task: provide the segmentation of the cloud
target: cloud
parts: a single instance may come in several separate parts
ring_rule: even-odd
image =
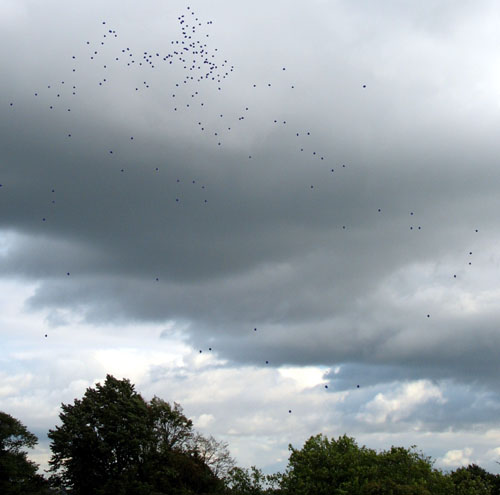
[[[374,399],[367,403],[362,413],[358,414],[358,419],[370,423],[382,424],[389,422],[398,422],[404,420],[414,412],[416,408],[422,407],[429,401],[437,401],[443,404],[445,401],[439,388],[428,382],[422,380],[401,386],[398,390],[386,395],[382,393],[377,394]]]
[[[440,460],[443,465],[451,468],[455,468],[468,465],[472,462],[470,457],[473,453],[473,448],[465,448],[460,450],[451,450],[447,452],[444,457]]]
[[[71,400],[109,372],[132,379],[140,390],[180,402],[201,427],[226,437],[244,462],[283,463],[288,440],[301,443],[309,434],[350,432],[378,443],[408,431],[432,450],[425,434],[442,435],[443,447],[434,451],[446,466],[459,450],[468,459],[464,444],[490,466],[498,415],[498,253],[498,89],[498,5],[488,0],[471,6],[442,1],[429,6],[391,1],[375,8],[371,2],[325,2],[234,5],[224,1],[191,4],[199,20],[191,41],[217,66],[217,72],[201,81],[199,65],[166,57],[186,39],[177,16],[188,15],[183,3],[90,2],[76,6],[55,0],[44,3],[2,1],[0,52],[6,68],[1,90],[0,263],[3,342],[1,404],[42,431],[57,420],[58,403]],[[480,441],[464,437],[466,431],[481,431]]]

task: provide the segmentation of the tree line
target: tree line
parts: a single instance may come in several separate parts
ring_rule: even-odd
[[[74,404],[61,404],[60,424],[48,432],[52,454],[46,476],[39,474],[37,464],[29,460],[25,450],[35,446],[38,440],[21,422],[4,412],[0,412],[0,494],[55,495],[334,495],[500,495],[500,475],[493,474],[474,464],[445,473],[433,467],[433,461],[414,447],[395,447],[379,452],[357,444],[354,438],[344,435],[336,439],[320,435],[310,437],[300,449],[289,446],[290,453],[287,468],[283,473],[265,475],[256,467],[246,469],[236,466],[226,443],[194,432],[192,421],[185,416],[179,403],[171,404],[157,397],[146,402],[129,380],[107,375],[105,382],[87,389],[82,399],[75,399]]]

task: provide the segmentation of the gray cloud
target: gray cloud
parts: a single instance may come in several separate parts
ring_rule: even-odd
[[[493,424],[497,415],[498,283],[497,218],[500,177],[497,170],[498,76],[492,66],[499,37],[495,23],[500,13],[493,2],[458,6],[446,1],[417,6],[410,2],[312,3],[294,6],[289,3],[234,5],[221,1],[191,6],[203,24],[191,41],[205,43],[221,77],[196,82],[202,69],[188,70],[190,63],[162,59],[183,41],[176,16],[191,14],[180,1],[172,4],[93,3],[73,9],[55,0],[42,6],[29,2],[2,6],[10,19],[0,36],[0,52],[8,69],[1,78],[0,147],[0,224],[3,236],[0,265],[2,277],[37,284],[24,309],[43,314],[54,328],[67,326],[74,316],[89,324],[177,324],[194,349],[211,347],[231,366],[340,366],[339,375],[328,375],[331,390],[340,393],[361,384],[367,388],[428,379],[433,383],[453,383],[444,403],[436,400],[410,413],[402,429],[419,418],[431,429],[444,429],[448,420],[460,429],[476,423]],[[488,407],[458,408],[472,397],[488,397]],[[362,410],[374,397],[363,397],[344,411],[347,416]]]

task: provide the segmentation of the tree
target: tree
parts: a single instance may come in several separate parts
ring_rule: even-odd
[[[33,448],[37,442],[37,437],[26,428],[21,422],[5,412],[0,412],[0,493],[4,495],[25,494],[37,494],[48,493],[48,485],[45,479],[41,475],[37,474],[38,466],[33,462],[27,459],[27,453],[22,449],[29,448]]]
[[[466,467],[459,468],[450,474],[450,477],[454,485],[453,495],[492,495],[498,492],[498,481],[496,476],[488,472],[476,465],[473,464]]]
[[[104,385],[98,383],[95,388],[88,388],[81,400],[75,399],[74,404],[62,404],[61,425],[49,431],[52,453],[50,469],[65,488],[75,495],[167,494],[213,493],[221,487],[221,482],[212,472],[199,453],[193,446],[194,435],[191,421],[183,413],[179,404],[172,406],[156,396],[148,403],[135,390],[128,379],[119,380],[108,374]]]
[[[167,402],[155,396],[148,405],[149,415],[154,438],[154,444],[159,452],[173,450],[182,451],[186,451],[194,435],[192,421],[183,414],[183,410],[181,406],[175,402],[173,407]]]
[[[118,485],[134,482],[143,457],[148,435],[148,411],[145,402],[128,380],[118,380],[108,374],[104,385],[98,383],[95,389],[88,388],[82,400],[75,399],[74,405],[62,404],[62,413],[59,415],[62,425],[48,431],[51,442],[52,457],[49,463],[51,472],[60,474],[60,478],[64,486],[72,489],[74,494],[98,493],[109,481]]]
[[[193,439],[193,447],[199,457],[211,470],[214,475],[223,479],[227,477],[230,471],[235,465],[234,459],[231,456],[226,442],[217,441],[213,436],[205,437],[200,434],[196,434]]]
[[[446,477],[439,471],[433,468],[433,462],[431,458],[416,450],[415,445],[409,448],[391,446],[389,450],[378,453],[374,480],[365,487],[363,493],[370,494],[419,495],[448,495],[452,489],[452,485]]]
[[[227,493],[231,495],[265,495],[265,489],[266,477],[262,472],[262,471],[254,466],[249,469],[246,469],[238,467],[233,467],[228,473],[226,480]]]
[[[310,495],[353,494],[360,493],[360,486],[370,478],[370,472],[374,465],[375,452],[365,447],[359,448],[353,438],[345,436],[330,440],[324,435],[316,435],[308,439],[301,450],[289,446],[290,454],[288,467],[283,480],[285,491],[299,495]]]
[[[433,469],[431,460],[412,449],[397,447],[379,453],[364,446],[359,448],[354,439],[345,435],[336,439],[329,439],[321,434],[308,439],[300,450],[289,447],[291,453],[287,470],[283,477],[282,488],[286,493],[300,495],[432,495],[449,494],[452,486],[447,478],[440,472]]]
[[[217,473],[212,468],[217,456],[206,456],[207,452],[200,444],[202,436],[194,433],[192,421],[186,417],[180,404],[174,402],[173,406],[156,396],[147,404],[149,416],[149,426],[151,430],[152,440],[144,468],[149,471],[147,477],[153,489],[171,494],[204,493],[210,493],[218,491],[222,486]]]

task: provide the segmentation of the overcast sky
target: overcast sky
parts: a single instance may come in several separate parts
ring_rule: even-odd
[[[41,440],[32,457],[44,466],[50,454],[45,432],[57,424],[61,402],[71,402],[108,374],[129,378],[146,400],[155,395],[180,403],[199,431],[227,441],[240,466],[256,465],[269,472],[285,467],[289,442],[299,448],[308,437],[321,432],[336,437],[346,433],[372,449],[416,445],[447,470],[473,461],[496,473],[500,456],[499,322],[500,318],[500,177],[498,136],[500,129],[500,6],[494,1],[325,0],[295,1],[128,1],[0,0],[0,334],[0,409],[22,420]]]

